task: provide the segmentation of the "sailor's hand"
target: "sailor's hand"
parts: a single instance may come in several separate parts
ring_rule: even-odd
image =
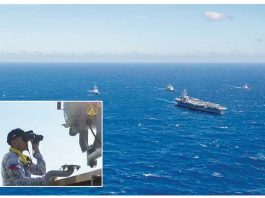
[[[39,142],[31,142],[33,151],[36,152],[40,152],[39,149]]]
[[[49,183],[50,186],[54,186],[56,182],[57,177],[52,177],[50,181],[50,185]]]

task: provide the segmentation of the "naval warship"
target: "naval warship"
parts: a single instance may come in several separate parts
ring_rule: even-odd
[[[180,97],[175,99],[176,103],[177,101],[177,106],[189,108],[190,109],[202,111],[211,113],[222,114],[227,108],[222,106],[218,104],[213,103],[200,100],[200,99],[189,97],[186,90],[183,90],[182,94]]]

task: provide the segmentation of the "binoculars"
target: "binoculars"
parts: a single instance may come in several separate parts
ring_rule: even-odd
[[[39,142],[43,140],[44,136],[36,134],[31,130],[30,131],[26,131],[24,135],[24,137],[26,141],[30,141],[34,143],[35,143]]]

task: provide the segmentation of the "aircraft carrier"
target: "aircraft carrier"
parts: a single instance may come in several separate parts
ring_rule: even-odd
[[[202,111],[212,113],[218,114],[222,114],[227,108],[222,106],[218,104],[213,103],[204,101],[196,98],[189,97],[187,94],[186,90],[184,90],[179,98],[176,98],[175,101],[177,102],[177,106],[189,108],[189,109]]]

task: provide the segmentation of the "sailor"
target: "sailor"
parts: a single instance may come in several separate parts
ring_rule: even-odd
[[[33,157],[37,160],[37,164],[32,163],[31,159],[27,156],[21,153],[28,149],[28,141],[23,130],[18,128],[13,130],[8,134],[7,139],[7,143],[11,146],[8,153],[6,153],[2,160],[1,171],[4,186],[39,186],[44,185],[44,176],[46,172],[46,165],[41,154],[39,150],[39,142],[35,143],[32,142],[33,153]],[[34,177],[36,178],[31,177],[32,173],[34,175],[40,175],[43,177]]]

